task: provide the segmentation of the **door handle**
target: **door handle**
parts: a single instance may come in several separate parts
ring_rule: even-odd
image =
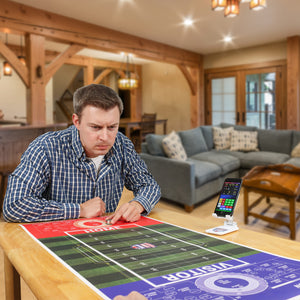
[[[240,121],[240,115],[238,111],[236,117],[236,122],[239,123]]]

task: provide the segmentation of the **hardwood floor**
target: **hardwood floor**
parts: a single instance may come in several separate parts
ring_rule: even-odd
[[[234,215],[234,219],[240,228],[246,228],[255,231],[263,232],[272,235],[281,237],[285,239],[289,239],[289,231],[286,227],[273,224],[269,224],[261,220],[258,220],[251,217],[249,219],[249,224],[245,225],[243,221],[243,189],[240,195]],[[168,201],[162,200],[157,204],[157,208],[160,209],[172,210],[180,213],[186,215],[187,222],[190,215],[203,219],[204,218],[213,218],[212,216],[217,200],[217,196],[198,206],[190,213],[186,213],[182,207],[174,203]],[[288,218],[288,207],[286,201],[279,199],[271,198],[271,203],[267,204],[264,202],[257,206],[256,210],[272,217],[276,216],[278,218],[284,219]],[[0,247],[0,300],[5,299],[4,289],[3,262],[3,253]],[[21,284],[22,288],[22,300],[34,300],[36,299],[23,280]],[[121,203],[129,201],[132,197],[132,193],[126,190],[125,190],[122,196]],[[297,227],[298,229],[296,237],[296,241],[300,242],[300,221]],[[216,221],[216,226],[224,224],[221,219]],[[297,202],[297,210],[300,211],[300,202]],[[200,232],[208,228],[199,228]],[[255,195],[251,195],[250,200],[255,198]],[[280,247],[283,245],[277,245]]]

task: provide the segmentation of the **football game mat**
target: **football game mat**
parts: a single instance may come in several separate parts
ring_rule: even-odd
[[[146,217],[142,217],[139,221],[132,223],[119,222],[113,225],[106,225],[104,218],[70,220],[20,225],[45,248],[101,296],[105,299],[111,299],[120,294],[126,295],[134,290],[139,292],[149,299],[182,299],[186,300],[201,299],[227,300],[250,299],[300,299],[300,260],[289,259],[257,250],[211,236]]]

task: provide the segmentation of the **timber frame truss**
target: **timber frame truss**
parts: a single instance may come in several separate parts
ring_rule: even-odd
[[[13,48],[0,41],[0,53],[12,66],[26,86],[27,90],[27,119],[29,124],[45,124],[46,120],[45,105],[45,89],[46,85],[59,68],[64,64],[78,65],[84,67],[84,84],[99,83],[112,71],[117,71],[122,78],[125,74],[120,68],[120,63],[76,55],[81,50],[86,48],[117,53],[123,52],[131,53],[138,57],[177,65],[187,81],[191,92],[190,104],[191,118],[191,128],[204,124],[204,106],[203,69],[202,56],[199,54],[138,37],[52,13],[7,0],[1,0],[0,13],[0,30],[6,33],[13,33],[25,35],[26,67],[19,61]],[[142,96],[141,87],[131,92],[133,104],[131,114],[133,118],[141,117],[141,109]],[[45,39],[70,45],[61,53],[45,51]],[[94,79],[94,69],[97,65],[105,69]],[[141,79],[141,66],[136,65],[134,70]]]

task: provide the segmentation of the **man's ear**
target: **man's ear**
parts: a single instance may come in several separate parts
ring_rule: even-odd
[[[73,123],[78,130],[79,128],[80,123],[78,115],[74,113],[72,116],[72,119]]]

